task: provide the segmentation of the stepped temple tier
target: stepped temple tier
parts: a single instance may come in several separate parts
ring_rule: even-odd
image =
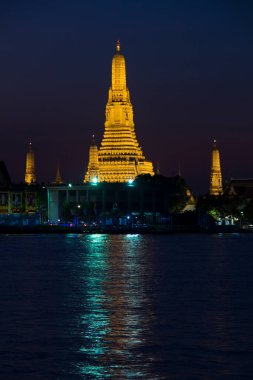
[[[135,134],[133,116],[133,110],[130,98],[130,94],[126,82],[126,70],[125,59],[120,50],[120,43],[118,40],[115,54],[112,61],[112,75],[105,115],[105,129],[99,150],[93,141],[90,151],[89,163],[87,172],[83,182],[90,182],[94,181],[103,182],[126,182],[134,179],[141,174],[147,174],[154,175],[153,165],[152,162],[146,160]]]
[[[220,158],[219,151],[216,144],[216,140],[214,140],[212,154],[211,172],[210,177],[210,189],[209,191],[210,195],[214,195],[215,196],[220,195],[223,193],[222,182],[222,178],[220,162]]]

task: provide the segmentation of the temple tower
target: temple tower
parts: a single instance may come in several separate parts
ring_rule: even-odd
[[[214,140],[212,152],[211,174],[210,177],[210,187],[209,194],[212,195],[216,196],[218,195],[222,195],[223,191],[222,186],[222,178],[220,162],[220,158],[219,151],[217,148],[216,144],[216,140]]]
[[[118,41],[116,47],[116,52],[112,61],[111,86],[109,89],[108,100],[106,107],[105,118],[105,128],[100,148],[98,151],[98,164],[99,166],[98,181],[103,182],[126,182],[134,178],[140,174],[149,174],[154,175],[153,164],[149,161],[145,160],[142,150],[138,143],[134,129],[133,114],[133,109],[130,100],[130,95],[126,81],[126,70],[125,59],[120,50],[120,42]],[[91,174],[88,167],[84,182],[91,180]]]
[[[30,184],[31,184],[36,182],[35,167],[35,163],[34,154],[32,147],[32,143],[29,144],[29,149],[27,153],[26,160],[26,164],[25,179],[25,183]]]
[[[99,179],[99,167],[98,152],[98,148],[96,144],[95,143],[95,137],[93,134],[92,139],[92,141],[89,152],[89,160],[88,169],[84,179],[84,182],[97,182]]]
[[[63,183],[63,182],[60,172],[59,162],[57,162],[57,168],[55,180],[53,183],[56,185],[64,184]]]

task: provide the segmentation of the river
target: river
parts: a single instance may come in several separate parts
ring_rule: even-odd
[[[173,235],[120,235],[92,234],[82,235],[74,234],[62,235],[0,235],[0,379],[6,380],[109,379],[135,379],[204,380],[225,379],[234,380],[253,379],[253,235],[228,234],[212,235],[177,234]]]

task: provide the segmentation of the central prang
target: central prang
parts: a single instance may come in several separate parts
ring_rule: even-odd
[[[91,182],[95,179],[100,182],[127,182],[134,179],[141,174],[147,174],[154,175],[153,165],[152,162],[146,160],[141,148],[137,140],[134,127],[133,114],[133,108],[130,99],[130,94],[126,82],[126,70],[125,59],[120,50],[120,42],[118,41],[116,47],[116,52],[112,61],[112,73],[111,86],[109,90],[108,99],[105,115],[105,128],[100,148],[98,149],[93,140],[90,150],[88,169],[83,182]]]

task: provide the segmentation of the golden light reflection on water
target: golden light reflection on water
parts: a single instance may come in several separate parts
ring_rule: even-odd
[[[145,266],[143,260],[145,256],[138,248],[138,242],[142,237],[138,235],[115,236],[101,235],[88,235],[83,241],[86,248],[84,259],[84,276],[82,280],[85,284],[83,298],[85,309],[85,314],[80,316],[79,320],[82,339],[82,345],[79,352],[83,354],[83,362],[78,364],[78,368],[84,379],[90,376],[97,378],[123,379],[132,378],[145,378],[148,365],[137,348],[145,344],[145,336],[149,325],[148,316],[144,311],[148,300],[144,290],[143,273]]]

